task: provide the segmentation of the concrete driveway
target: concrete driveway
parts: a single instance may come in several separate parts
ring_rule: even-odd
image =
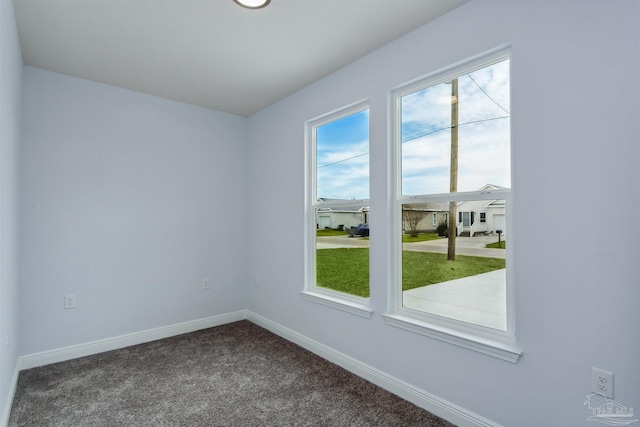
[[[475,237],[456,237],[456,254],[463,255],[498,258],[506,259],[506,251],[502,249],[485,248],[487,244],[497,242],[498,240],[497,236],[479,236]],[[448,243],[448,238],[443,238],[424,242],[408,243],[403,243],[403,250],[426,252],[447,253]]]
[[[356,247],[369,247],[369,240],[366,240],[359,237],[349,237],[346,235],[342,236],[337,236],[317,237],[317,249],[345,248]]]
[[[500,330],[506,330],[506,269],[500,269],[490,272],[417,288],[403,292],[403,306],[409,308],[492,328]]]
[[[506,303],[505,268],[491,272],[421,287],[403,292],[403,306],[406,307],[500,330],[506,330]],[[495,249],[485,248],[486,244],[497,242],[497,236],[480,236],[476,237],[457,237],[456,242],[456,253],[462,255],[498,258],[506,258],[506,251],[502,249]],[[346,236],[317,237],[317,249],[367,247],[370,241],[356,237],[350,238]],[[448,239],[443,238],[429,241],[403,244],[403,250],[424,252],[447,253]]]
[[[504,259],[506,256],[506,251],[502,249],[485,248],[486,244],[497,242],[497,236],[478,236],[476,237],[458,237],[456,240],[456,253],[462,255],[487,257]],[[317,237],[317,249],[341,248],[358,247],[369,247],[369,241],[358,237],[350,237],[346,236],[339,236]],[[424,242],[408,243],[403,243],[403,250],[423,252],[443,253],[447,253],[448,240],[444,238]]]

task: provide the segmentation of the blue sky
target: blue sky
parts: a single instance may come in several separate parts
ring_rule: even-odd
[[[510,122],[509,61],[507,60],[459,77],[458,99],[459,113],[459,160],[458,191],[474,191],[489,183],[510,188]],[[439,84],[402,97],[401,103],[402,113],[402,194],[409,195],[445,193],[449,191],[451,104],[451,84]],[[346,199],[369,199],[369,111],[363,111],[324,125],[317,128],[317,193],[319,197]]]
[[[317,196],[337,199],[369,199],[369,111],[365,110],[324,125],[317,128],[316,140],[317,144]]]

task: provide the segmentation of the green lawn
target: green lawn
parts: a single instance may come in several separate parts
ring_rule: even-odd
[[[427,253],[410,251],[403,251],[403,290],[410,289],[505,268],[505,259],[464,256],[457,256],[455,261],[451,262],[446,260],[446,254]],[[337,249],[322,249],[317,251],[317,285],[339,291],[363,297],[369,297],[369,248],[339,248]]]
[[[343,231],[332,229],[324,229],[322,230],[317,230],[317,236],[321,237],[332,236],[343,236],[348,234],[348,232],[347,231]]]
[[[505,249],[506,247],[506,241],[502,240],[501,240],[500,244],[497,242],[491,243],[486,245],[486,248],[496,248]]]
[[[402,239],[403,243],[409,243],[427,241],[432,240],[436,240],[440,238],[437,233],[419,233],[417,237],[413,237],[408,234],[403,234]]]

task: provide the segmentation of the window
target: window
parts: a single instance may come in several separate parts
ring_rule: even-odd
[[[437,213],[432,213],[432,225],[436,226],[437,224]]]
[[[306,281],[304,296],[308,299],[367,317],[371,315],[368,305],[369,288],[369,112],[367,103],[359,103],[310,121],[306,123],[306,148],[307,166],[306,201],[307,210]]]
[[[444,339],[452,342],[470,334],[504,343],[513,343],[512,285],[509,271],[510,249],[500,251],[486,246],[499,241],[491,218],[495,218],[501,227],[509,229],[511,189],[510,142],[510,76],[508,51],[502,50],[457,66],[394,90],[392,96],[394,120],[395,172],[395,280],[389,315],[385,316],[389,323],[429,335],[442,337],[445,330],[452,338]],[[402,212],[416,209],[420,206],[445,205],[446,236],[428,245],[428,252],[414,243],[401,243]],[[517,355],[508,351],[504,358],[517,360]],[[480,351],[491,352],[495,351],[478,344]],[[475,346],[466,341],[464,346]]]

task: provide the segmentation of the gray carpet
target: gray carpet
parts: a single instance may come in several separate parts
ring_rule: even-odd
[[[9,422],[10,426],[432,426],[451,426],[451,424],[246,320],[234,323],[135,346],[27,370],[21,371]]]

